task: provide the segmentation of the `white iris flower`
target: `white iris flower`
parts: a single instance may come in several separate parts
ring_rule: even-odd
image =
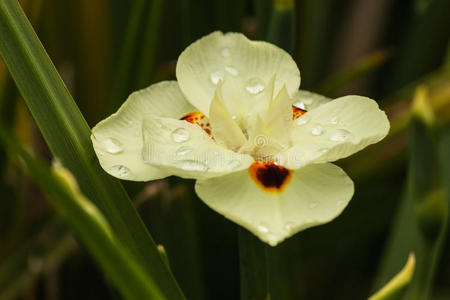
[[[347,96],[332,100],[316,94],[300,90],[300,72],[290,55],[274,45],[260,41],[250,41],[243,34],[214,32],[191,44],[179,57],[176,69],[177,81],[164,81],[133,93],[118,111],[95,126],[92,131],[92,141],[102,167],[110,174],[121,179],[137,181],[149,181],[173,175],[197,180],[195,188],[198,195],[209,207],[252,232],[262,240],[273,246],[303,229],[331,221],[341,213],[352,197],[354,190],[353,182],[342,169],[329,162],[344,158],[384,138],[389,130],[389,120],[374,100],[359,96]]]

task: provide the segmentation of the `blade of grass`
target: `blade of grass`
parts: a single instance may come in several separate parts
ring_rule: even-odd
[[[129,20],[130,20],[126,29],[124,40],[122,42],[122,48],[118,60],[115,73],[114,83],[111,95],[110,113],[115,112],[120,106],[124,100],[131,91],[132,87],[133,71],[133,64],[137,53],[140,29],[143,25],[146,0],[135,0],[130,11]]]
[[[158,43],[157,42],[158,34],[160,27],[160,22],[165,1],[161,0],[152,0],[145,16],[146,24],[143,39],[143,44],[139,45],[140,50],[140,54],[136,72],[137,72],[137,76],[134,88],[139,89],[144,88],[150,84],[152,72],[155,72],[155,63]]]
[[[416,274],[406,293],[405,299],[428,299],[436,267],[443,245],[442,241],[447,221],[448,209],[442,193],[437,161],[437,154],[434,147],[435,143],[435,135],[433,129],[433,121],[432,114],[427,113],[429,104],[425,90],[418,88],[414,101],[413,116],[411,120],[410,159],[407,188],[405,195],[401,201],[398,213],[393,226],[393,230],[389,239],[376,281],[376,286],[379,286],[393,276],[402,263],[402,259],[411,251],[415,252],[417,260]]]
[[[385,84],[388,93],[421,76],[441,65],[447,49],[449,38],[450,19],[447,12],[450,11],[450,2],[446,0],[432,0],[424,11],[416,14],[408,26],[409,31],[406,35],[393,60],[391,68],[387,73]]]
[[[158,285],[169,299],[184,299],[182,293],[168,268],[161,259],[156,246],[119,181],[106,174],[98,164],[90,140],[90,130],[46,53],[16,0],[5,0],[0,2],[0,53],[53,154],[75,175],[84,194],[97,205],[111,225],[119,241],[131,253]]]
[[[269,42],[275,44],[288,52],[292,52],[293,46],[295,27],[295,23],[294,0],[273,0],[273,6],[269,28],[266,39]]]
[[[43,190],[48,194],[52,203],[61,215],[78,234],[96,260],[126,299],[165,299],[153,280],[148,276],[143,269],[118,242],[110,226],[99,210],[81,192],[76,181],[71,173],[57,162],[52,172],[41,162],[26,152],[6,131],[3,126],[0,126],[0,139],[2,143],[10,152],[19,155],[28,167],[32,176]]]
[[[391,56],[391,50],[379,50],[364,58],[357,62],[353,65],[346,69],[327,78],[318,85],[318,91],[324,94],[328,95],[332,94],[336,92],[341,88],[348,84],[369,74],[385,63]]]
[[[400,299],[402,297],[401,293],[404,289],[410,282],[413,276],[415,267],[415,255],[411,252],[405,265],[397,275],[393,278],[381,289],[375,294],[371,296],[368,300],[379,300]]]

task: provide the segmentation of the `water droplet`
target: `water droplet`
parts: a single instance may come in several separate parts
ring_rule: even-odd
[[[306,109],[305,103],[301,101],[296,101],[298,102],[294,103],[294,107],[295,105],[298,109],[299,108],[303,110],[307,110]]]
[[[261,79],[257,78],[253,78],[248,81],[247,82],[245,88],[247,92],[253,95],[256,95],[260,93],[264,90],[265,87],[264,84]]]
[[[336,117],[331,118],[330,121],[331,124],[335,125],[339,123],[339,118],[335,116]]]
[[[133,125],[134,123],[132,120],[128,120],[127,122],[129,125]]]
[[[307,105],[311,104],[313,101],[313,99],[309,97],[305,98],[302,98],[303,103]]]
[[[131,172],[132,171],[128,168],[122,165],[117,165],[115,166],[114,166],[109,169],[109,172],[113,174],[114,176],[122,178],[126,178],[130,176]]]
[[[221,55],[224,57],[229,57],[231,54],[230,49],[227,47],[223,48],[221,51]]]
[[[333,131],[330,136],[329,138],[331,141],[340,142],[345,141],[351,138],[351,133],[348,131],[344,129],[338,129],[334,131]]]
[[[122,145],[119,141],[114,138],[108,138],[104,140],[103,141],[102,143],[105,148],[106,151],[112,154],[116,154],[120,153],[124,150]]]
[[[182,156],[187,154],[193,151],[192,149],[184,146],[182,147],[181,147],[176,151],[176,155]]]
[[[225,66],[225,70],[230,74],[235,77],[238,76],[239,73],[237,69],[231,66]]]
[[[95,149],[95,151],[98,155],[102,156],[106,154],[103,150],[97,149]]]
[[[224,77],[222,73],[223,72],[217,71],[211,73],[210,78],[211,82],[215,85],[217,85],[219,81],[223,81],[224,79]]]
[[[233,120],[236,120],[237,118],[236,114],[235,116],[234,114],[232,117]]]
[[[172,133],[172,138],[175,142],[179,142],[179,143],[187,141],[190,137],[190,132],[183,128],[176,128]]]
[[[192,160],[184,160],[182,161],[178,161],[174,164],[178,167],[179,167],[184,170],[191,171],[201,171],[203,172],[208,170],[209,169],[207,165],[201,162],[196,161]]]
[[[284,224],[283,229],[288,232],[289,232],[293,229],[294,223],[292,222],[288,222]]]
[[[241,162],[238,160],[232,160],[228,163],[227,167],[232,170],[233,170],[241,166]]]
[[[267,226],[264,222],[261,222],[257,227],[258,231],[259,231],[263,233],[268,233],[269,231],[268,227]]]
[[[295,123],[298,125],[303,125],[309,122],[310,118],[308,115],[303,115],[301,116],[295,120]]]
[[[312,209],[318,206],[318,203],[314,201],[313,201],[309,203],[308,207],[311,209]]]
[[[312,135],[317,136],[322,135],[324,131],[322,127],[319,125],[314,125],[316,126],[312,127],[311,132]]]

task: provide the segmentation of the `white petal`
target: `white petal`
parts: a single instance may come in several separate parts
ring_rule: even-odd
[[[210,122],[213,135],[217,142],[223,143],[228,149],[232,149],[234,150],[239,148],[247,141],[241,129],[233,119],[231,115],[228,111],[224,104],[222,99],[221,88],[221,84],[219,84],[216,91],[214,98],[210,106]]]
[[[113,176],[123,179],[138,181],[146,181],[166,177],[164,172],[152,166],[143,163],[141,153],[143,145],[142,130],[142,122],[145,117],[149,115],[154,115],[166,117],[179,118],[185,114],[196,110],[185,98],[180,89],[176,81],[166,81],[151,86],[145,89],[132,93],[117,112],[99,123],[92,130],[91,139],[98,158],[103,169]]]
[[[359,96],[345,96],[332,101],[309,111],[294,122],[294,126],[291,134],[292,142],[292,148],[278,154],[278,160],[283,162],[286,167],[295,169],[312,162],[317,163],[329,162],[346,157],[364,148],[381,140],[387,135],[390,125],[385,113],[380,110],[376,102],[368,98]]]
[[[167,118],[150,117],[144,120],[143,128],[144,146],[142,150],[142,158],[145,163],[157,167],[169,175],[174,175],[185,178],[207,178],[221,175],[241,170],[246,168],[252,163],[253,159],[248,155],[236,153],[219,145],[199,126],[186,121]]]
[[[300,83],[300,73],[291,56],[283,50],[271,44],[260,41],[250,41],[243,35],[239,33],[231,33],[213,32],[190,45],[179,57],[176,70],[177,79],[183,92],[191,103],[207,115],[209,111],[209,106],[214,94],[215,86],[219,81],[223,81],[223,95],[225,102],[232,115],[242,113],[242,109],[246,109],[246,104],[263,91],[275,73],[278,79],[275,85],[275,92],[278,93],[282,86],[286,85],[288,92],[292,95],[297,91]]]
[[[354,192],[353,183],[343,170],[332,164],[310,165],[293,171],[291,180],[282,191],[277,193],[265,191],[251,179],[249,172],[245,170],[219,177],[203,180],[198,180],[196,184],[196,192],[203,201],[214,210],[247,229],[264,241],[274,246],[285,239],[304,229],[331,221],[341,213],[350,200]]]
[[[332,101],[332,99],[319,94],[304,90],[298,90],[294,95],[292,98],[292,105],[307,111],[310,111],[318,107],[331,101]]]

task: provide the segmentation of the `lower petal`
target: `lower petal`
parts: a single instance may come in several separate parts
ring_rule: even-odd
[[[214,210],[247,229],[257,236],[263,241],[274,246],[287,238],[304,229],[331,221],[341,213],[352,197],[354,190],[353,183],[342,169],[332,164],[323,164],[309,165],[296,170],[288,170],[289,174],[283,174],[279,173],[276,180],[270,180],[266,183],[260,182],[252,174],[252,168],[210,179],[198,180],[196,184],[196,192],[203,201]]]

